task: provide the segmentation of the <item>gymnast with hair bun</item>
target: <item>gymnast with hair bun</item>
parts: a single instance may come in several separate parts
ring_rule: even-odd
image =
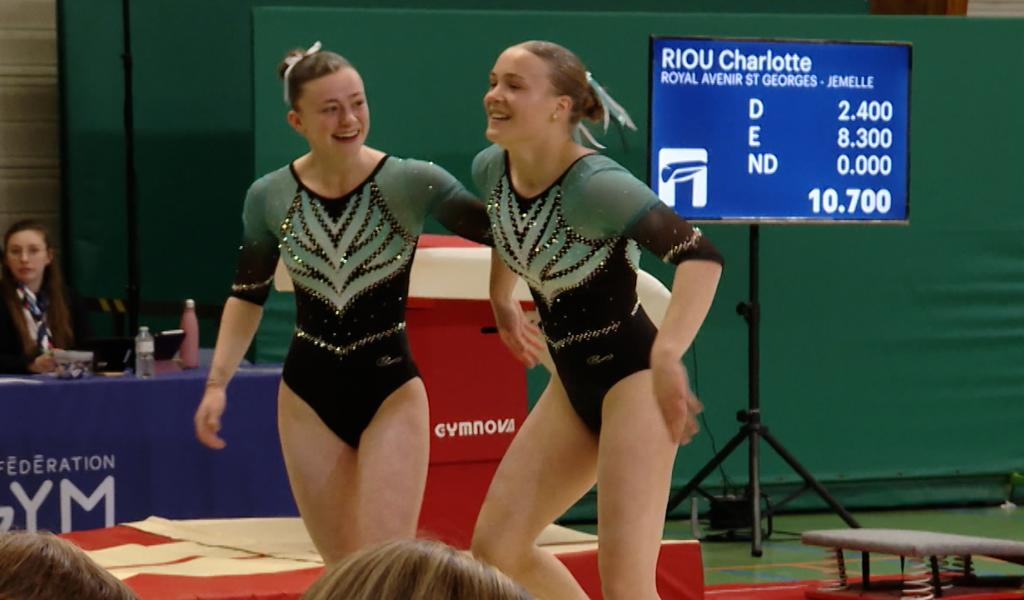
[[[614,161],[576,142],[574,132],[590,138],[580,120],[602,121],[611,115],[627,126],[633,124],[623,109],[597,84],[574,53],[552,42],[528,41],[503,50],[492,68],[483,102],[487,117],[486,137],[495,144],[479,153],[473,164],[473,177],[486,202],[494,244],[490,289],[491,301],[500,335],[512,352],[527,365],[534,365],[547,349],[557,370],[512,443],[495,474],[477,522],[472,543],[474,553],[511,575],[538,598],[557,600],[585,599],[585,593],[562,563],[536,545],[537,535],[597,483],[600,576],[605,599],[656,599],[655,572],[676,449],[696,432],[695,418],[701,407],[689,386],[680,358],[691,344],[712,303],[724,259],[704,235],[663,204],[651,190]],[[656,329],[636,297],[636,273],[641,245],[676,267],[670,303],[660,330]],[[518,277],[528,284],[540,317],[541,330],[527,320],[511,292]]]
[[[296,326],[284,363],[278,399],[278,423],[283,455],[295,501],[311,538],[326,562],[333,563],[365,545],[414,535],[425,485],[429,446],[427,395],[407,343],[404,315],[412,261],[425,218],[431,213],[452,232],[482,243],[489,243],[488,222],[484,206],[445,170],[429,162],[393,157],[365,144],[370,126],[370,110],[360,73],[340,55],[320,49],[319,42],[308,50],[289,53],[278,70],[284,84],[288,123],[309,144],[309,152],[252,183],[243,205],[243,241],[231,295],[225,306],[206,390],[194,417],[195,434],[207,447],[222,448],[226,443],[218,434],[226,404],[226,387],[255,335],[280,257],[295,286]]]

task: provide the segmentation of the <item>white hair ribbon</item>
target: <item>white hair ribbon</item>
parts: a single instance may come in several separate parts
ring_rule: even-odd
[[[283,62],[288,65],[283,75],[284,91],[284,100],[286,104],[290,104],[290,100],[288,90],[289,86],[288,83],[290,73],[295,65],[305,58],[313,55],[320,51],[322,46],[320,41],[317,41],[300,55],[296,54],[286,57]]]
[[[636,131],[637,127],[624,107],[614,100],[611,96],[597,81],[588,70],[586,75],[588,83],[593,87],[605,109],[604,124],[604,130],[607,131],[609,120],[609,113],[623,126]]]
[[[614,117],[621,126],[634,130],[638,130],[627,111],[606,91],[588,71],[586,75],[587,81],[593,88],[604,108],[603,131],[607,133],[610,117]],[[606,147],[597,142],[582,120],[577,125],[577,129],[580,135],[596,148],[602,149]]]
[[[594,137],[590,131],[584,124],[582,120],[577,123],[576,128],[577,134],[576,136],[577,142],[581,142],[585,138],[593,147],[600,149],[605,149],[606,147],[598,142]]]

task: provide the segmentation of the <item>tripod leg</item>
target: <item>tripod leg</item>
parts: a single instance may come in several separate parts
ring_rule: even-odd
[[[813,488],[822,499],[852,528],[860,528],[859,524],[850,513],[843,508],[840,504],[774,437],[770,433],[765,427],[760,428],[760,434],[772,447],[804,480],[809,486]]]
[[[751,555],[755,557],[762,557],[762,547],[761,512],[760,499],[761,497],[759,471],[759,428],[753,427],[750,432],[748,451],[749,480],[751,509],[751,533]]]
[[[706,477],[725,460],[729,454],[739,446],[747,437],[749,430],[748,426],[744,425],[714,457],[682,488],[670,497],[667,510],[671,511],[695,490]]]

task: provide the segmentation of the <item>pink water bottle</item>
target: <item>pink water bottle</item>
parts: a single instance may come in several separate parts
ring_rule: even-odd
[[[181,366],[186,369],[199,367],[199,330],[198,323],[195,311],[195,303],[193,299],[186,299],[185,306],[181,319],[180,327],[185,333],[184,338],[180,347],[180,354]]]

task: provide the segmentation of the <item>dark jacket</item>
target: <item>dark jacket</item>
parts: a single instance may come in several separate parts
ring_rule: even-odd
[[[0,373],[13,374],[21,374],[30,373],[28,367],[37,355],[27,357],[23,352],[22,342],[18,334],[14,318],[23,318],[23,314],[11,315],[5,303],[0,302]],[[88,313],[83,303],[78,296],[69,290],[65,289],[65,296],[68,300],[73,332],[76,345],[93,337],[93,333],[88,318]]]

